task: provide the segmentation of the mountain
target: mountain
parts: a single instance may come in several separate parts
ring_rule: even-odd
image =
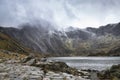
[[[94,33],[99,36],[103,35],[107,35],[105,34],[108,33],[116,36],[120,36],[120,23],[115,23],[117,24],[109,24],[105,26],[101,26],[98,28],[94,28],[88,27],[87,30]]]
[[[44,24],[38,23],[40,24],[31,24],[29,23],[21,25],[21,27],[20,29],[16,28],[8,27],[10,28],[0,27],[0,32],[6,34],[12,38],[16,40],[26,47],[30,48],[36,52],[38,52],[52,56],[89,56],[111,56],[120,55],[119,52],[120,46],[120,23],[114,24],[109,24],[105,26],[102,26],[98,28],[95,28],[89,27],[85,29],[82,29],[70,27],[66,29],[62,30],[58,30],[56,29],[50,24],[46,22],[46,25],[44,21]]]
[[[3,51],[4,53],[4,51],[9,53],[9,50],[11,52],[15,52],[16,53],[28,55],[30,51],[30,49],[25,47],[23,45],[22,46],[20,42],[19,44],[19,42],[8,35],[4,33],[5,32],[1,30],[5,28],[0,27],[0,52]]]

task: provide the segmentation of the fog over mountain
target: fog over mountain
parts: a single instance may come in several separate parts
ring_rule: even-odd
[[[97,27],[110,23],[116,23],[120,21],[120,9],[119,11],[120,5],[120,0],[0,0],[0,25],[5,26],[11,26],[18,27],[18,25],[25,23],[30,23],[35,22],[37,21],[43,23],[41,24],[45,24],[40,21],[47,21],[53,25],[54,26],[58,26],[63,28],[65,27],[72,26],[81,28],[90,27]]]
[[[0,80],[120,80],[120,0],[0,0]]]
[[[51,56],[119,56],[120,54],[120,23],[112,24],[110,24],[96,28],[89,27],[85,29],[82,29],[71,27],[62,30],[58,30],[54,28],[48,23],[46,23],[43,21],[46,25],[37,24],[23,24],[21,29],[10,27],[11,28],[0,27],[0,33],[2,37],[0,41],[2,41],[0,44],[1,45],[3,45],[3,43],[5,40],[3,38],[3,34],[8,36],[12,39],[14,39],[16,40],[24,46],[31,49],[33,52]],[[9,48],[9,43],[8,46]],[[10,49],[11,51],[11,48]]]

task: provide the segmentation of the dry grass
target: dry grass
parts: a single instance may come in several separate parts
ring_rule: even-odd
[[[23,54],[20,54],[12,52],[7,52],[9,53],[3,52],[1,49],[0,51],[0,59],[7,60],[15,59],[16,60],[20,60],[25,57],[27,56]]]

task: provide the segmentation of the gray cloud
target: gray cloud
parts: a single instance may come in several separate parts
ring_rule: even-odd
[[[15,27],[19,25],[20,24],[29,22],[33,22],[35,20],[45,20],[51,23],[62,27],[73,26],[82,28],[90,26],[97,27],[101,25],[104,25],[110,23],[115,23],[120,21],[120,9],[119,11],[120,5],[120,0],[0,0],[0,25],[7,26],[15,26]]]

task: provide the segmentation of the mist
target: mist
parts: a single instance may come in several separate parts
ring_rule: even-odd
[[[25,23],[31,23],[36,21],[37,20],[38,22],[43,20],[50,23],[55,26],[59,26],[61,28],[65,28],[71,26],[80,28],[93,27],[97,27],[111,23],[116,23],[120,21],[120,9],[119,11],[120,5],[120,0],[0,0],[0,25],[3,26],[10,27],[8,26],[18,27],[18,25]]]

